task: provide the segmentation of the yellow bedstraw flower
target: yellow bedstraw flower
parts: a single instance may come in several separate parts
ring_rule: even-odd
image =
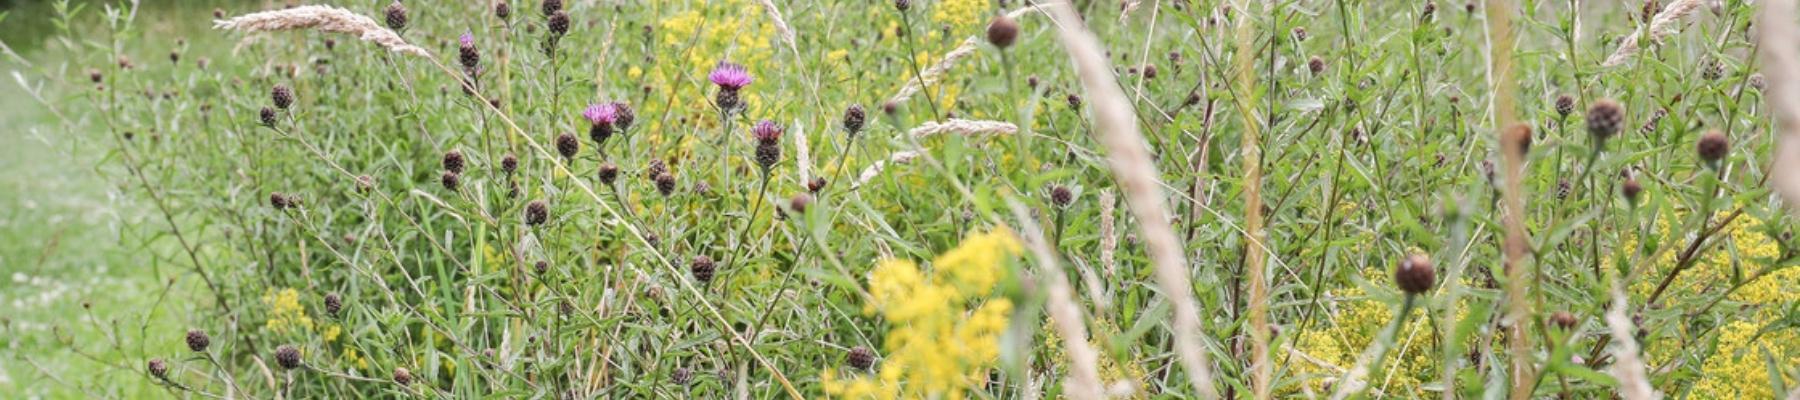
[[[952,31],[957,33],[968,32],[974,27],[985,22],[983,15],[993,8],[988,0],[943,0],[933,7],[931,17],[933,22],[950,26]]]
[[[1006,276],[1005,264],[1023,250],[1017,240],[1009,231],[996,230],[969,236],[957,247],[935,258],[930,273],[922,271],[916,263],[904,260],[884,260],[869,272],[870,311],[878,312],[894,326],[886,335],[883,344],[886,356],[876,373],[843,379],[837,370],[824,370],[820,383],[826,393],[835,398],[865,399],[872,398],[934,398],[961,399],[980,387],[999,354],[999,338],[1008,325],[1014,304],[1004,298],[986,298]]]
[[[314,325],[312,320],[307,314],[303,306],[300,302],[298,291],[290,287],[279,291],[271,290],[263,295],[261,299],[265,306],[269,307],[269,317],[265,324],[265,329],[278,333],[284,333],[292,329],[302,331],[310,331]]]

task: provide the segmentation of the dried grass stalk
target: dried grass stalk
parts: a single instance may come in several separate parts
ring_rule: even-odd
[[[903,164],[908,163],[923,154],[918,150],[906,150],[892,153],[887,161],[877,161],[864,169],[859,176],[857,180],[853,183],[852,188],[857,188],[877,177],[884,171],[886,164],[892,163]]]
[[[804,130],[805,126],[797,121],[793,125],[793,129],[795,141],[797,168],[801,186],[805,186],[813,180],[810,175],[812,163],[808,138]]]
[[[1108,162],[1142,231],[1148,253],[1153,262],[1158,288],[1172,302],[1174,347],[1193,387],[1201,399],[1214,399],[1218,397],[1199,322],[1199,310],[1193,294],[1182,245],[1172,230],[1156,167],[1151,160],[1128,98],[1115,80],[1098,38],[1088,31],[1081,18],[1069,3],[1046,5],[1058,28],[1058,36],[1080,77],[1096,121],[1096,129],[1091,130],[1108,150]]]
[[[935,83],[950,69],[955,66],[956,62],[974,52],[985,40],[981,35],[971,35],[963,41],[960,45],[944,55],[940,61],[922,72],[919,79],[907,79],[905,85],[889,98],[889,102],[900,103],[905,101],[924,87]],[[1048,4],[1040,4],[1020,8],[1007,13],[1008,17],[1016,20],[1025,14]]]
[[[1620,383],[1619,395],[1625,400],[1650,400],[1658,397],[1650,385],[1644,362],[1639,356],[1639,348],[1634,335],[1635,329],[1625,310],[1629,308],[1629,302],[1620,284],[1615,280],[1612,291],[1613,305],[1608,311],[1605,318],[1611,334],[1616,345],[1613,350],[1614,362],[1609,370]]]
[[[909,135],[918,138],[923,138],[940,134],[951,134],[972,135],[989,133],[1000,134],[1012,134],[1018,132],[1018,127],[1012,123],[1001,121],[949,119],[941,123],[933,121],[925,123],[908,131]]]
[[[1767,0],[1759,18],[1760,33],[1757,38],[1761,52],[1762,69],[1768,85],[1767,97],[1780,140],[1774,150],[1770,179],[1772,186],[1783,196],[1790,211],[1800,215],[1800,84],[1794,80],[1800,78],[1800,51],[1791,46],[1792,41],[1800,37],[1799,30],[1791,19],[1795,12],[1794,0]]]
[[[771,0],[759,0],[760,4],[769,15],[778,32],[790,47],[797,48],[796,40],[794,31],[786,21],[779,9]]]
[[[1104,191],[1098,196],[1101,209],[1100,224],[1100,262],[1109,280],[1116,276],[1116,258],[1117,240],[1115,211],[1117,200],[1112,191]]]
[[[320,5],[309,5],[286,9],[246,14],[224,20],[214,20],[214,28],[247,32],[267,32],[297,30],[314,30],[353,35],[364,41],[375,43],[394,52],[430,58],[429,52],[422,48],[410,44],[394,32],[382,26],[371,18],[336,7]]]
[[[1066,396],[1073,399],[1101,399],[1103,386],[1100,380],[1098,369],[1098,354],[1088,343],[1089,338],[1083,315],[1073,299],[1073,292],[1065,275],[1038,224],[1031,218],[1030,213],[1017,199],[1008,198],[1008,205],[1021,226],[1022,232],[1040,267],[1039,272],[1048,282],[1048,297],[1046,307],[1057,333],[1061,338],[1070,360],[1070,370],[1072,374],[1064,385]]]
[[[1652,42],[1660,44],[1663,38],[1678,31],[1681,27],[1683,18],[1697,10],[1703,5],[1701,0],[1678,0],[1667,6],[1660,12],[1653,17],[1646,31],[1626,37],[1618,49],[1603,62],[1602,66],[1615,66],[1621,64],[1635,56],[1641,50],[1640,38],[1647,35]]]

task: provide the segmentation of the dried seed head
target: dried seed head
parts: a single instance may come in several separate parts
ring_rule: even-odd
[[[407,9],[403,4],[398,1],[394,1],[384,8],[385,23],[389,28],[397,31],[404,30],[408,22]]]
[[[149,359],[147,363],[147,370],[149,374],[158,379],[165,380],[167,379],[168,367],[167,362],[159,358]]]
[[[1606,140],[1619,132],[1624,118],[1624,112],[1620,104],[1610,99],[1602,99],[1591,105],[1587,111],[1586,118],[1586,127],[1590,135],[1599,140]]]
[[[573,157],[579,152],[580,144],[578,140],[574,135],[567,133],[562,133],[557,136],[555,140],[555,145],[559,154],[566,159],[572,161]]]
[[[203,330],[197,329],[190,329],[186,334],[185,338],[187,346],[191,351],[198,352],[204,352],[210,346],[210,338]]]
[[[790,208],[796,213],[805,213],[812,200],[810,195],[802,193],[794,195],[790,200]]]
[[[1578,322],[1574,315],[1567,311],[1557,311],[1551,315],[1550,321],[1553,325],[1566,331],[1574,328]]]
[[[875,353],[870,349],[863,346],[855,346],[849,352],[846,359],[847,364],[853,368],[866,371],[870,369],[873,365],[875,360]]]
[[[862,106],[858,104],[853,104],[846,108],[843,116],[842,125],[844,129],[852,135],[859,133],[863,129],[866,119],[866,112]]]
[[[509,174],[513,173],[517,170],[518,164],[518,160],[516,156],[510,153],[503,156],[500,164],[503,172]]]
[[[1019,26],[1017,22],[1003,14],[991,19],[986,31],[986,37],[989,42],[999,48],[1005,49],[1014,44],[1019,32]]]
[[[458,191],[460,187],[460,174],[452,171],[444,171],[441,176],[440,181],[444,188],[449,191],[454,192]]]
[[[524,214],[525,223],[534,226],[543,224],[547,220],[549,211],[546,203],[542,200],[534,200],[527,204]]]
[[[410,386],[413,380],[412,374],[406,367],[396,367],[393,372],[393,379],[396,384],[402,386]]]
[[[1408,256],[1399,264],[1394,273],[1395,282],[1402,291],[1410,295],[1416,295],[1428,291],[1433,287],[1435,279],[1435,273],[1431,260],[1424,254],[1414,254]]]
[[[276,350],[274,356],[279,366],[285,369],[296,369],[302,366],[302,356],[300,350],[290,345],[281,345]]]
[[[291,89],[285,85],[277,84],[271,90],[271,96],[273,105],[277,108],[285,110],[292,106],[294,99],[293,93]]]
[[[1565,118],[1573,111],[1574,105],[1574,98],[1566,94],[1562,94],[1557,96],[1554,102],[1554,108],[1555,110],[1561,118]]]
[[[341,296],[335,292],[333,293],[329,293],[323,298],[323,302],[326,313],[328,316],[335,317],[341,312],[343,304]]]
[[[597,177],[603,184],[612,185],[616,180],[620,169],[614,164],[609,161],[603,164],[598,168]]]
[[[656,175],[654,179],[655,186],[659,193],[666,197],[672,195],[676,187],[676,179],[672,174],[664,172],[664,173]]]
[[[693,258],[690,263],[690,271],[695,279],[702,284],[709,283],[712,279],[716,270],[716,264],[710,257],[703,255],[698,255]]]
[[[1709,164],[1716,164],[1728,154],[1729,150],[1729,141],[1723,133],[1716,130],[1712,130],[1702,135],[1696,145],[1697,153],[1701,159]]]
[[[465,162],[463,154],[458,150],[453,149],[442,156],[442,168],[447,171],[451,172],[460,173],[464,172]]]

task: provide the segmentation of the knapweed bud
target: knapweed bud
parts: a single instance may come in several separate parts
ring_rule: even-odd
[[[300,350],[291,345],[281,345],[275,351],[274,357],[281,368],[288,369],[296,369],[302,366],[302,356]]]
[[[805,213],[812,200],[811,196],[807,194],[801,193],[793,196],[790,200],[789,208],[796,213]]]
[[[1154,79],[1158,74],[1158,68],[1153,64],[1146,64],[1142,67],[1141,71],[1145,79]]]
[[[571,23],[570,18],[566,12],[559,10],[550,14],[546,22],[547,27],[552,36],[558,38],[566,35],[570,28]]]
[[[397,30],[404,30],[408,21],[407,9],[403,4],[398,1],[394,1],[384,8],[385,23],[390,29]]]
[[[534,263],[533,268],[534,272],[538,275],[546,275],[549,271],[549,263],[544,260],[539,260]]]
[[[894,0],[894,6],[896,10],[903,12],[907,11],[910,9],[912,2],[911,0]]]
[[[187,346],[191,351],[198,352],[202,352],[206,351],[210,344],[210,337],[203,330],[197,329],[190,329],[186,334],[185,338]]]
[[[360,175],[355,178],[356,189],[360,193],[370,193],[374,188],[374,177],[367,175]]]
[[[262,107],[259,112],[259,122],[265,126],[269,127],[273,127],[277,121],[276,120],[277,115],[274,109],[267,107]]]
[[[287,196],[279,192],[272,192],[269,197],[271,207],[279,210],[288,209],[291,205]]]
[[[496,18],[504,21],[509,19],[512,13],[512,9],[508,1],[502,0],[495,3],[494,8],[494,14]]]
[[[277,84],[271,90],[271,97],[273,105],[277,108],[285,110],[290,108],[294,101],[294,96],[292,91],[288,86]]]
[[[546,203],[542,200],[534,200],[527,204],[524,214],[524,220],[526,224],[534,226],[543,224],[547,220],[549,211]]]
[[[1433,287],[1435,279],[1435,272],[1432,262],[1425,254],[1414,254],[1406,257],[1397,267],[1394,274],[1396,285],[1404,292],[1410,295],[1417,295],[1428,291]]]
[[[503,172],[507,174],[512,174],[517,170],[518,164],[518,160],[516,156],[510,153],[503,156],[500,164]]]
[[[541,12],[546,16],[550,16],[557,12],[563,11],[564,4],[562,0],[543,0],[541,3]]]
[[[694,279],[703,284],[709,283],[712,279],[716,270],[716,263],[709,257],[704,255],[694,256],[690,263],[690,271]]]
[[[1709,164],[1715,164],[1726,156],[1729,151],[1729,141],[1723,133],[1716,130],[1712,130],[1702,135],[1699,139],[1696,145],[1696,149],[1697,153],[1701,159]]]
[[[1066,100],[1071,109],[1079,109],[1082,104],[1082,99],[1079,95],[1073,94],[1069,94],[1066,98]]]
[[[1308,30],[1304,27],[1296,27],[1291,30],[1291,34],[1294,40],[1297,42],[1306,40],[1308,36]]]
[[[459,38],[459,61],[464,68],[473,71],[479,65],[480,59],[480,55],[478,50],[475,46],[474,38],[471,32],[465,31]]]
[[[444,188],[449,191],[454,192],[458,191],[460,187],[460,174],[452,171],[444,171],[440,177],[440,181]]]
[[[598,168],[597,177],[603,184],[612,185],[617,179],[619,172],[619,168],[614,164],[610,162],[606,162]]]
[[[1011,46],[1015,41],[1019,32],[1019,27],[1018,23],[1006,15],[1002,14],[994,17],[991,19],[986,31],[986,37],[989,42],[998,48],[1005,49]]]
[[[452,172],[459,173],[464,172],[465,162],[463,154],[458,150],[453,149],[442,156],[442,169]]]
[[[781,148],[779,142],[784,130],[781,126],[771,121],[763,120],[752,128],[753,137],[757,144],[754,150],[756,163],[766,171],[779,161]]]
[[[104,76],[102,72],[98,69],[89,68],[88,73],[88,77],[92,83],[102,83]]]
[[[873,366],[875,359],[875,355],[872,350],[864,346],[856,346],[851,348],[846,358],[846,363],[853,368],[859,370],[867,371]]]
[[[335,292],[333,293],[328,293],[323,299],[324,308],[328,316],[335,317],[341,312],[343,304],[341,296]]]
[[[677,367],[672,373],[670,379],[672,384],[679,386],[687,385],[692,380],[692,370],[686,367]]]
[[[410,386],[413,380],[413,375],[406,367],[396,367],[393,372],[393,379],[396,384],[400,386]]]
[[[842,121],[842,126],[850,135],[854,135],[860,132],[863,128],[866,121],[866,112],[862,106],[858,104],[853,104],[846,108]]]
[[[163,380],[167,380],[168,366],[165,360],[158,358],[148,360],[146,368],[149,374],[158,379]]]
[[[1574,328],[1578,322],[1574,315],[1567,311],[1557,311],[1550,316],[1550,323],[1555,326],[1564,330],[1570,330]]]
[[[1574,110],[1574,98],[1566,94],[1562,94],[1557,96],[1554,102],[1554,110],[1561,118],[1565,118]]]
[[[1591,136],[1599,140],[1606,140],[1619,132],[1624,116],[1622,107],[1616,102],[1610,99],[1602,99],[1591,105],[1587,111],[1586,118],[1586,128]]]
[[[614,125],[618,131],[627,131],[631,127],[635,120],[635,111],[628,103],[620,102],[613,102],[611,105],[615,111]]]
[[[656,175],[654,178],[655,187],[660,194],[666,197],[672,195],[676,187],[676,178],[671,174],[666,172]]]
[[[827,184],[826,178],[821,177],[816,177],[807,183],[807,188],[809,192],[813,193],[817,193],[824,188]]]
[[[1326,65],[1324,60],[1318,56],[1312,56],[1307,63],[1307,67],[1310,72],[1315,75],[1322,73],[1325,69]]]
[[[574,135],[567,133],[561,133],[556,138],[555,143],[558,153],[567,160],[572,160],[575,155],[579,152],[580,144]]]
[[[663,160],[657,159],[652,159],[647,165],[645,172],[645,177],[654,180],[657,176],[668,172],[666,164]]]
[[[1620,188],[1621,194],[1626,200],[1629,203],[1635,205],[1639,196],[1644,189],[1636,178],[1627,176]]]
[[[1053,185],[1050,189],[1050,199],[1052,204],[1059,208],[1065,208],[1072,203],[1074,195],[1070,188],[1060,185]]]

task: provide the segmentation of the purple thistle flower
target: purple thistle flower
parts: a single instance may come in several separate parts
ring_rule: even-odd
[[[480,61],[480,56],[474,44],[474,38],[471,32],[465,31],[459,38],[459,60],[462,66],[473,76]]]
[[[783,128],[773,121],[766,120],[762,120],[755,125],[752,130],[753,136],[760,144],[772,144],[778,141],[783,133]]]
[[[617,107],[610,103],[595,103],[587,107],[581,114],[593,125],[611,125],[617,120]]]
[[[753,80],[752,76],[748,73],[742,65],[729,62],[720,62],[710,74],[709,79],[716,85],[725,90],[736,91],[750,84]]]
[[[474,47],[474,38],[471,31],[465,30],[465,32],[459,36],[459,43],[461,47]]]

